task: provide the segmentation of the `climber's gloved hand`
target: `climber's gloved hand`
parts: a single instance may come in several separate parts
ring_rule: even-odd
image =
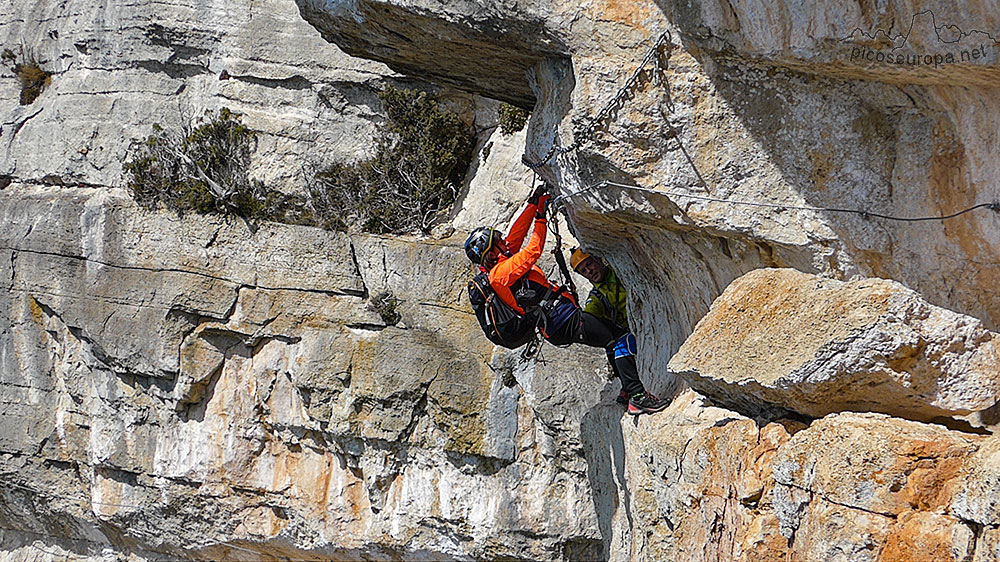
[[[537,205],[541,197],[549,192],[549,186],[546,182],[542,182],[529,196],[526,203],[533,205]]]
[[[536,206],[536,212],[535,216],[536,220],[545,218],[546,207],[551,195],[545,194],[539,197]]]

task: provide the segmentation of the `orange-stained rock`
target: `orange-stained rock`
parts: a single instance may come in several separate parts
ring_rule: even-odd
[[[806,430],[798,432],[780,451],[774,462],[774,478],[778,483],[803,489],[840,505],[893,517],[910,510],[936,511],[945,509],[953,502],[953,489],[967,460],[987,440],[981,436],[950,431],[941,426],[901,420],[878,414],[845,413],[829,416],[815,422]]]
[[[967,561],[974,547],[975,533],[970,527],[954,517],[926,511],[906,512],[900,515],[887,538],[878,560],[882,562],[952,562]]]
[[[626,464],[627,487],[611,471],[609,482],[619,482],[618,499],[631,514],[632,533],[625,531],[611,543],[616,551],[646,552],[667,560],[802,561],[884,562],[910,560],[969,560],[977,535],[973,528],[988,529],[994,524],[975,525],[954,511],[960,507],[955,494],[977,473],[982,481],[996,447],[992,438],[954,431],[941,426],[897,419],[885,415],[848,413],[832,415],[806,426],[790,420],[758,427],[753,421],[708,405],[689,390],[661,413],[622,424],[625,456],[642,462]],[[602,413],[610,427],[615,427],[615,410]],[[621,514],[609,522],[611,530],[625,525]]]
[[[618,489],[619,501],[628,503],[633,514],[633,525],[650,533],[634,532],[612,542],[612,551],[651,552],[661,560],[782,560],[786,556],[788,540],[780,534],[779,520],[771,506],[773,486],[772,462],[779,449],[790,437],[785,427],[776,423],[760,428],[751,420],[720,408],[706,406],[702,398],[688,390],[679,396],[669,408],[653,416],[620,420],[627,457],[642,462],[626,464],[629,486]],[[614,433],[621,410],[603,412],[611,426],[610,445],[614,450]],[[623,513],[614,519],[612,528],[625,523]]]

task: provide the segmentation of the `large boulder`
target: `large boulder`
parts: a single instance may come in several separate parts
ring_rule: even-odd
[[[751,272],[732,283],[715,303],[668,365],[694,387],[720,403],[754,415],[785,408],[814,418],[842,410],[883,412],[918,421],[967,414],[991,408],[1000,397],[1000,359],[997,335],[985,329],[978,320],[928,304],[918,294],[893,281],[877,279],[841,282],[786,269],[764,269]]]

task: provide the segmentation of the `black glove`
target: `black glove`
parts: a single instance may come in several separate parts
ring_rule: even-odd
[[[543,182],[535,189],[527,199],[527,203],[533,205],[537,205],[540,197],[545,194],[549,192],[549,186],[547,182]]]

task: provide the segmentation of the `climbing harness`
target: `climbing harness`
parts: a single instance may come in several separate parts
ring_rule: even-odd
[[[526,154],[522,155],[522,163],[533,170],[537,169],[548,163],[557,154],[564,154],[577,149],[584,142],[590,138],[596,128],[624,104],[642,72],[650,62],[655,62],[655,66],[653,80],[655,85],[659,85],[660,74],[666,69],[665,62],[669,57],[669,50],[672,46],[672,37],[669,31],[665,31],[655,41],[631,76],[594,118],[579,133],[572,144],[564,148],[558,146],[558,140],[554,139],[551,148],[540,161],[531,161]]]

